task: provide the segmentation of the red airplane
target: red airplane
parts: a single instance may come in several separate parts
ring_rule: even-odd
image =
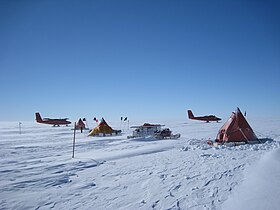
[[[206,122],[215,121],[217,122],[221,120],[221,118],[219,118],[213,115],[211,115],[196,117],[194,116],[191,110],[188,110],[188,115],[189,119],[195,120],[206,121]]]
[[[49,124],[55,126],[53,127],[57,126],[59,127],[60,125],[64,125],[69,126],[67,125],[72,123],[71,122],[66,120],[68,120],[68,118],[61,119],[57,119],[45,118],[42,119],[39,112],[37,112],[36,114],[35,112],[36,118],[36,122],[38,123]]]

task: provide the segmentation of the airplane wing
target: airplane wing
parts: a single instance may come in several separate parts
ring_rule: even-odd
[[[65,121],[69,119],[70,118],[61,118],[57,119],[51,118],[44,118],[42,119],[46,121],[49,120],[64,120]]]
[[[51,119],[54,120],[64,120],[65,121],[69,119],[70,118],[60,118],[58,119]]]

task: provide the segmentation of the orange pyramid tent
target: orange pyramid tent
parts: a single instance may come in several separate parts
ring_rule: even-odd
[[[217,135],[216,141],[219,142],[245,142],[247,143],[251,141],[255,141],[258,140],[258,139],[253,130],[241,112],[239,108],[236,108],[238,109],[234,112],[232,114],[228,121],[221,127]]]
[[[107,134],[111,134],[111,135],[116,132],[116,131],[111,128],[103,118],[102,118],[101,122],[98,125],[98,126],[93,129],[92,130],[89,134],[88,136],[98,136],[99,134],[103,134],[105,136]]]

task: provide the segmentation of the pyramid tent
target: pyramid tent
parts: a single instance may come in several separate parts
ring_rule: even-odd
[[[228,121],[221,127],[217,135],[216,141],[219,142],[247,142],[258,140],[258,139],[253,130],[241,112],[239,108],[236,108],[238,109],[234,112],[232,114]]]
[[[85,123],[83,122],[81,118],[80,118],[78,122],[77,121],[75,129],[82,129],[80,128],[85,129],[86,129]]]
[[[101,134],[105,135],[106,134],[111,134],[115,132],[107,123],[103,118],[102,119],[98,126],[93,129],[92,130],[89,134],[88,136],[95,136]]]

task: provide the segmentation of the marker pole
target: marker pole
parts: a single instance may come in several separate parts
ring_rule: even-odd
[[[74,127],[74,132],[73,143],[73,147],[72,158],[74,158],[75,142],[76,128],[76,121]]]
[[[21,136],[21,124],[23,123],[19,122],[19,132]]]

